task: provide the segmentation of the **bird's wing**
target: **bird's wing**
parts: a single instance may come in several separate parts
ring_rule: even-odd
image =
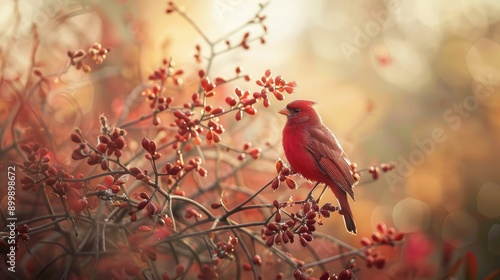
[[[331,180],[335,182],[337,186],[349,194],[354,199],[354,193],[353,188],[355,181],[350,164],[350,162],[334,135],[326,128],[324,129],[311,129],[311,139],[308,144],[307,149],[315,160],[317,165],[322,172],[328,176]]]

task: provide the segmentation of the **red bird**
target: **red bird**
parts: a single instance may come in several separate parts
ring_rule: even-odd
[[[353,187],[357,182],[352,171],[351,164],[340,144],[332,132],[325,126],[316,110],[312,107],[315,103],[311,101],[303,100],[297,100],[290,103],[278,113],[288,116],[287,122],[283,130],[283,135],[282,139],[285,155],[294,171],[300,174],[307,179],[326,184],[334,193],[340,205],[340,212],[343,216],[346,228],[349,233],[356,234],[356,227],[347,197],[347,193],[355,201]]]

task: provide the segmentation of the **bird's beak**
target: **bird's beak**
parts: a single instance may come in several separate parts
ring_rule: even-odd
[[[277,112],[279,113],[287,116],[287,118],[290,114],[290,112],[286,107]]]

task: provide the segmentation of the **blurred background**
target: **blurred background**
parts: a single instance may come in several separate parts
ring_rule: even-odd
[[[258,77],[267,69],[299,83],[296,94],[287,97],[287,101],[294,99],[313,99],[324,121],[338,137],[350,158],[361,167],[384,162],[393,162],[397,168],[375,182],[357,186],[353,209],[360,232],[357,237],[346,237],[353,246],[359,244],[359,238],[370,234],[380,221],[408,233],[408,243],[401,253],[402,258],[414,258],[417,277],[426,277],[426,273],[438,272],[443,259],[449,258],[453,263],[470,251],[478,258],[480,279],[498,268],[500,257],[500,2],[491,0],[434,1],[430,0],[342,1],[317,0],[307,1],[272,0],[264,11],[268,32],[265,44],[252,44],[249,50],[237,50],[216,58],[209,74],[216,76],[231,76],[236,66],[243,66],[244,72]],[[173,58],[186,72],[187,77],[197,72],[198,67],[193,58],[196,44],[200,44],[202,52],[209,50],[195,29],[177,14],[165,15],[166,1],[73,1],[49,0],[32,2],[0,0],[0,40],[3,77],[25,79],[31,73],[22,73],[31,63],[29,55],[34,43],[32,24],[36,24],[39,43],[37,67],[45,73],[57,72],[65,62],[67,50],[84,48],[97,41],[112,49],[107,60],[90,75],[75,70],[64,76],[64,85],[52,87],[52,91],[72,96],[79,104],[74,104],[56,94],[49,95],[54,124],[69,132],[76,125],[90,129],[98,123],[66,122],[68,115],[93,116],[103,112],[118,113],[125,99],[165,58]],[[217,39],[254,16],[258,9],[259,1],[227,0],[175,1],[196,23],[208,38]],[[275,141],[279,141],[284,119],[276,113],[284,104],[272,104],[268,134]],[[6,102],[0,101],[0,116],[4,121],[9,109]],[[343,230],[343,224],[328,225],[332,231]],[[250,33],[261,33],[261,28],[257,28]],[[110,92],[121,98],[109,98]]]

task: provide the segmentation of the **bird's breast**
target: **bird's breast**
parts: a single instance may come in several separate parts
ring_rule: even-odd
[[[328,179],[319,169],[315,160],[308,150],[308,145],[310,137],[306,131],[298,129],[294,129],[292,128],[286,128],[283,132],[283,146],[286,158],[294,171],[301,174],[304,177],[313,181],[326,182]]]

